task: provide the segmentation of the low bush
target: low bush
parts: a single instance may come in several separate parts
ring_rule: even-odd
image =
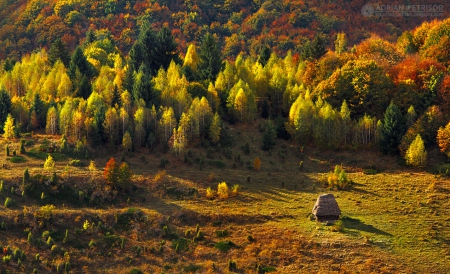
[[[223,152],[226,158],[231,160],[232,158],[232,152],[231,148],[227,148],[223,150]]]
[[[96,244],[97,243],[93,240],[91,240],[88,245],[90,249],[91,247],[91,249],[95,248]]]
[[[27,242],[30,244],[33,244],[34,242],[34,238],[32,233],[31,230],[28,234],[27,238]]]
[[[166,176],[166,172],[167,171],[164,170],[160,171],[155,175],[154,180],[156,182],[161,182],[165,181]]]
[[[215,232],[216,236],[220,238],[222,237],[226,237],[230,235],[229,231],[225,230],[218,230],[216,231]]]
[[[247,238],[248,241],[250,242],[254,242],[254,237],[252,235],[248,235]]]
[[[130,271],[130,274],[142,274],[145,273],[140,270],[141,269],[134,268]]]
[[[11,260],[11,255],[4,255],[3,258],[3,262],[7,265],[9,265]]]
[[[23,163],[27,161],[24,157],[20,156],[14,156],[10,158],[7,159],[12,163]]]
[[[208,187],[206,190],[206,198],[211,199],[215,197],[216,193],[211,187]]]
[[[52,237],[50,236],[49,236],[46,242],[47,246],[48,246],[52,248],[55,243]]]
[[[218,249],[223,252],[226,252],[232,248],[236,246],[232,241],[228,240],[229,241],[222,241],[215,244],[214,247]]]
[[[237,271],[237,265],[235,261],[231,260],[229,260],[228,265],[228,270],[231,271]]]
[[[363,168],[363,173],[367,175],[374,175],[378,173],[379,172],[376,166],[372,165],[368,166],[367,166]]]
[[[191,264],[183,268],[184,273],[194,273],[198,271],[202,268],[200,265]]]
[[[186,230],[184,234],[186,238],[187,237],[191,237],[192,236],[192,232],[189,228],[188,230]]]
[[[219,169],[223,169],[226,168],[226,164],[224,162],[217,160],[209,160],[211,161],[207,161],[207,164],[211,166],[215,167]]]
[[[241,148],[246,155],[250,154],[251,150],[250,149],[249,143],[248,142],[243,146]]]
[[[163,157],[160,161],[160,163],[159,167],[161,168],[165,168],[166,166],[169,162],[170,161],[164,158]]]
[[[4,207],[8,208],[12,208],[10,207],[14,206],[15,202],[14,204],[14,200],[8,197],[5,199],[4,206]]]
[[[51,247],[51,253],[54,257],[55,256],[61,253],[61,249],[58,245],[54,244]]]
[[[25,140],[24,146],[25,145],[26,147],[33,146],[34,145],[34,141],[32,140]]]
[[[200,230],[198,230],[196,236],[194,237],[194,241],[199,241],[204,239],[205,237],[204,238],[204,233]]]
[[[25,148],[25,140],[23,139],[20,140],[19,152],[20,154],[24,154],[26,153]]]
[[[338,165],[336,165],[334,171],[335,172],[330,172],[327,179],[328,185],[328,187],[343,190],[347,189],[351,187],[352,181],[348,179],[344,169],[342,169],[342,167]]]
[[[180,252],[188,249],[190,241],[191,240],[184,238],[178,238],[172,242],[172,246],[173,248],[176,252]]]
[[[19,248],[15,248],[17,249],[14,249],[13,253],[13,257],[16,262],[19,260],[23,260],[25,256],[25,255]]]
[[[233,185],[232,190],[232,194],[233,196],[238,195],[240,186],[238,184],[234,184],[236,185]]]
[[[77,159],[74,159],[70,161],[69,164],[70,166],[79,167],[84,166],[83,162]]]

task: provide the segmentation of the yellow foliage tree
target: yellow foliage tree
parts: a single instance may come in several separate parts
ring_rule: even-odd
[[[44,169],[47,170],[54,170],[55,166],[55,163],[53,157],[50,155],[49,154],[44,164]]]
[[[210,199],[214,198],[215,194],[216,194],[214,190],[210,187],[209,186],[206,190],[206,197]]]
[[[416,167],[425,167],[427,163],[427,152],[424,145],[424,142],[421,137],[419,133],[411,144],[408,149],[406,153],[405,158],[407,164]]]
[[[228,184],[227,186],[226,182],[222,182],[218,184],[218,190],[217,192],[219,196],[219,198],[224,199],[228,198],[229,194]]]
[[[7,118],[4,125],[4,132],[3,137],[8,140],[9,139],[14,138],[15,135],[14,130],[15,132],[14,119],[11,115],[12,114],[8,114]]]
[[[255,171],[259,171],[260,170],[261,162],[260,158],[258,157],[257,156],[254,160],[254,167]]]
[[[91,160],[88,168],[91,174],[92,179],[93,178],[97,169],[95,162],[96,161]]]
[[[219,142],[220,138],[221,128],[221,120],[219,114],[218,115],[217,111],[213,117],[209,130],[209,137],[210,135],[211,142],[215,144]]]
[[[194,44],[190,44],[188,47],[184,61],[183,67],[184,66],[189,66],[195,71],[197,70],[197,66],[199,61],[199,58],[197,53],[196,48]]]
[[[132,139],[130,134],[127,130],[123,136],[122,145],[125,151],[131,151],[132,149]]]

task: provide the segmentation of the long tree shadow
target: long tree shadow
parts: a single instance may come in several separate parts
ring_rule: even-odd
[[[373,226],[368,224],[366,224],[360,220],[349,217],[342,217],[341,219],[344,227],[348,229],[358,230],[359,231],[363,231],[375,234],[387,236],[392,236],[392,234],[388,233]]]
[[[174,203],[155,196],[152,199],[151,203],[146,204],[147,208],[152,209],[164,216],[170,216],[174,221],[178,221],[182,223],[192,225],[199,224],[204,225],[208,223],[215,224],[232,224],[230,223],[239,224],[259,224],[267,222],[274,219],[273,216],[261,214],[250,215],[242,213],[224,213],[204,212],[183,207]]]
[[[380,195],[372,191],[368,191],[364,189],[361,188],[366,185],[360,183],[354,182],[352,184],[352,188],[348,191],[352,191],[357,192],[363,194],[367,194],[375,196],[380,197]]]

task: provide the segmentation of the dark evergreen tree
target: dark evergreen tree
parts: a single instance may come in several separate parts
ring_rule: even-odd
[[[23,178],[23,183],[24,185],[28,183],[29,183],[30,175],[28,169],[28,167],[26,167],[24,171]]]
[[[272,51],[268,45],[265,45],[262,50],[259,57],[258,62],[263,66],[265,66],[270,58]]]
[[[169,66],[171,61],[173,60],[177,63],[180,63],[180,59],[178,51],[178,47],[172,34],[169,28],[165,27],[162,27],[156,36],[156,42],[153,54],[153,59],[155,63],[155,67],[156,71],[161,67],[166,70]]]
[[[312,42],[311,47],[311,57],[316,60],[326,54],[326,43],[327,43],[326,39],[324,35],[319,33],[320,34],[317,34]]]
[[[379,143],[381,151],[385,154],[389,154],[391,155],[399,153],[399,148],[398,148],[402,138],[406,131],[406,118],[402,114],[397,106],[392,102],[391,102],[385,112],[380,131],[380,143]]]
[[[38,124],[38,128],[45,128],[46,118],[47,111],[45,103],[41,100],[40,95],[36,93],[34,97],[33,103],[31,108],[30,111],[35,111]]]
[[[92,64],[88,62],[81,48],[82,47],[77,47],[72,55],[68,71],[68,74],[72,82],[75,95],[86,99],[89,97],[92,91],[91,79],[96,76],[97,72],[95,68]]]
[[[275,126],[273,124],[270,120],[268,120],[266,126],[265,132],[263,136],[263,142],[262,149],[265,150],[269,150],[275,146],[276,142],[275,143],[277,135]]]
[[[275,141],[277,137],[277,132],[275,127],[272,122],[273,121],[268,120],[266,125],[266,129],[263,136],[263,144],[261,148],[264,150],[268,150],[274,147],[275,145]]]
[[[192,98],[198,97],[199,98],[206,97],[208,93],[208,90],[201,84],[197,82],[190,82],[187,88],[188,93],[191,94]]]
[[[156,35],[151,27],[150,23],[147,22],[142,24],[139,36],[137,41],[141,44],[143,53],[142,54],[142,61],[152,74],[150,75],[155,75],[159,69],[155,62],[155,57],[156,39]],[[139,63],[136,69],[140,67]]]
[[[113,94],[113,96],[111,102],[111,107],[115,107],[116,105],[120,107],[121,105],[121,103],[119,91],[117,85],[114,85]]]
[[[11,99],[8,93],[4,89],[0,89],[0,132],[3,132],[4,124],[6,120],[8,115],[11,111],[12,104]]]
[[[195,71],[189,66],[183,66],[181,69],[181,73],[185,76],[188,81],[191,82],[198,80],[198,73]]]
[[[265,118],[269,118],[270,111],[270,107],[267,99],[263,99],[261,105],[261,117],[267,119]]]
[[[144,47],[142,43],[140,41],[136,41],[133,45],[129,53],[129,59],[128,64],[130,69],[131,74],[131,76],[134,71],[138,71],[139,68],[142,63],[144,63],[148,66],[147,57],[144,51]]]
[[[84,47],[92,43],[96,40],[96,37],[94,32],[90,27],[86,33],[86,38],[83,44]]]
[[[14,67],[15,63],[15,61],[9,58],[8,58],[4,61],[3,65],[3,69],[7,72],[11,71]]]
[[[101,145],[105,142],[102,141],[104,141],[102,136],[104,136],[103,131],[103,122],[105,119],[105,114],[106,112],[104,108],[101,108],[94,113],[94,124],[92,133],[91,138],[92,144],[95,146]]]
[[[303,60],[310,60],[312,57],[311,41],[308,40],[302,45],[300,55]]]
[[[279,117],[275,120],[276,126],[277,138],[280,138],[286,140],[292,139],[287,129],[286,128],[286,119],[282,118],[283,117]]]
[[[72,81],[77,78],[77,69],[81,75],[85,75],[86,76],[90,79],[96,75],[96,71],[92,64],[87,61],[86,56],[85,56],[81,47],[77,47],[71,57],[71,60],[69,65],[68,74]]]
[[[142,99],[146,102],[147,106],[151,106],[153,102],[153,96],[151,80],[146,67],[145,64],[142,64],[137,75],[133,86],[133,90],[132,95],[133,93],[134,100],[139,101],[137,100]]]
[[[76,94],[77,97],[81,97],[85,99],[87,99],[90,95],[92,92],[92,86],[87,76],[83,75],[81,78],[81,80],[78,84],[78,86]]]
[[[308,41],[303,45],[301,55],[302,59],[306,60],[315,59],[317,60],[325,54],[326,54],[326,39],[324,35],[322,34],[318,34],[314,37],[313,41]]]
[[[50,63],[53,66],[59,59],[63,63],[66,68],[68,68],[70,63],[70,55],[65,45],[61,39],[56,39],[52,44],[48,52],[48,59]]]
[[[134,81],[134,72],[133,65],[129,64],[131,63],[129,61],[128,64],[127,68],[123,82],[123,88],[129,92],[131,93],[133,89]]]
[[[207,33],[203,39],[201,45],[199,54],[199,58],[198,71],[199,75],[202,80],[206,80],[215,81],[218,74],[222,68],[222,57],[221,52],[217,43],[215,39],[211,33]]]

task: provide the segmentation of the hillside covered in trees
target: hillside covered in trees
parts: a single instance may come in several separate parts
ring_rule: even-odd
[[[261,146],[269,150],[276,136],[287,139],[291,138],[304,145],[313,144],[319,147],[331,149],[348,148],[379,148],[386,154],[406,153],[413,140],[420,134],[426,147],[435,146],[438,128],[446,126],[450,111],[449,40],[450,20],[426,22],[414,30],[403,32],[395,43],[373,36],[350,48],[345,32],[338,33],[332,51],[320,37],[313,40],[302,54],[294,54],[289,50],[282,59],[267,46],[257,55],[239,54],[234,62],[224,58],[217,38],[209,33],[204,35],[198,47],[190,43],[186,53],[179,53],[175,37],[167,26],[155,31],[150,22],[142,22],[138,37],[127,54],[123,53],[103,30],[89,30],[83,42],[70,54],[66,44],[60,38],[54,41],[48,51],[44,49],[38,50],[16,62],[9,59],[3,60],[0,72],[1,107],[0,124],[3,130],[6,123],[13,125],[16,136],[21,132],[44,131],[49,134],[62,134],[72,143],[85,147],[94,147],[102,144],[125,145],[125,150],[134,150],[143,147],[169,149],[180,155],[187,146],[199,144],[227,144],[226,132],[222,130],[222,118],[231,123],[252,121],[257,116],[270,119],[264,127],[268,143]],[[448,151],[445,128],[441,128],[439,144],[444,152]]]
[[[101,32],[103,36],[108,37],[123,52],[128,52],[139,34],[139,26],[144,22],[149,22],[158,30],[163,26],[170,27],[181,52],[185,52],[188,45],[192,43],[199,44],[204,34],[209,32],[219,37],[219,43],[225,57],[234,59],[240,52],[254,55],[267,45],[283,56],[289,50],[298,53],[302,52],[304,44],[318,36],[326,39],[330,47],[337,33],[344,30],[347,34],[350,47],[370,37],[374,33],[393,43],[406,30],[412,30],[423,22],[437,17],[417,16],[391,16],[381,17],[377,16],[365,17],[361,11],[367,1],[349,1],[345,0],[327,1],[274,1],[268,0],[174,1],[159,0],[151,1],[128,1],[106,0],[95,1],[75,0],[34,0],[30,1],[16,0],[1,0],[0,5],[0,60],[8,57],[18,60],[25,54],[30,53],[38,48],[48,48],[57,38],[61,38],[71,51],[86,37],[85,33],[90,29]],[[423,1],[408,1],[407,5],[424,5]],[[446,0],[435,0],[432,5],[446,5]],[[389,1],[389,5],[403,5],[405,1]],[[443,14],[438,19],[447,18],[449,10],[443,8]]]

